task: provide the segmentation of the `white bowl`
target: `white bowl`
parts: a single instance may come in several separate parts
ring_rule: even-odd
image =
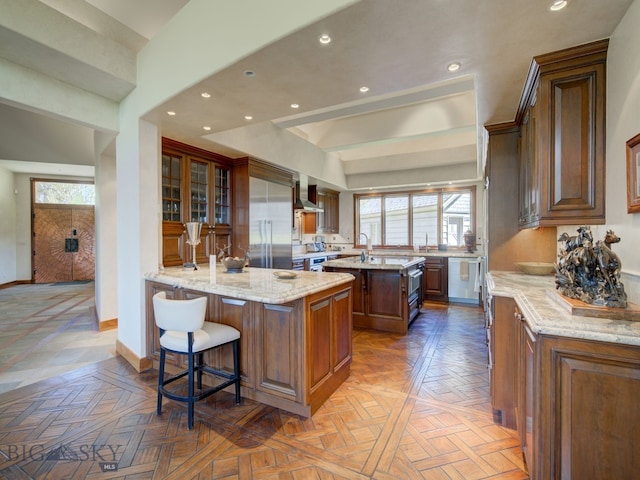
[[[539,262],[519,262],[515,265],[526,274],[533,275],[548,275],[555,272],[555,266],[553,263]]]

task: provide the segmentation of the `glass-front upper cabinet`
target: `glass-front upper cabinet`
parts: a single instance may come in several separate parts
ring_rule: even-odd
[[[230,224],[230,173],[229,169],[216,166],[215,169],[215,210],[214,212],[216,224]]]
[[[162,215],[163,221],[182,222],[181,211],[181,155],[162,154]]]
[[[190,165],[191,174],[190,185],[191,204],[190,213],[190,221],[194,222],[209,223],[208,206],[209,165],[208,163],[191,160]]]

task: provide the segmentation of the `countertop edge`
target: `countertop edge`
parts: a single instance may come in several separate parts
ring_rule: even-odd
[[[143,275],[144,280],[153,281],[167,285],[246,300],[271,304],[284,304],[338,286],[348,284],[354,280],[354,276],[347,273],[328,273],[304,272],[313,275],[321,275],[322,281],[321,283],[315,282],[308,286],[298,284],[296,292],[276,293],[269,293],[257,291],[253,288],[247,288],[231,285],[224,285],[208,282],[194,278],[188,279],[172,275],[170,269],[163,271],[148,272]],[[260,269],[255,268],[251,270],[262,270],[261,275],[270,275],[278,269]],[[294,286],[295,280],[274,280],[281,281]],[[203,271],[209,276],[209,267],[202,267]],[[216,275],[225,274],[218,271]]]
[[[362,262],[358,260],[352,260],[356,257],[350,257],[342,259],[330,260],[323,263],[323,266],[338,268],[355,269],[378,270],[404,270],[410,267],[423,263],[427,260],[422,256],[410,257],[403,255],[396,255],[394,256],[386,256],[390,258],[396,257],[398,258],[407,257],[408,260],[404,263],[400,264],[388,264],[372,263],[368,261]],[[383,256],[379,257],[380,258],[386,258]]]
[[[542,279],[515,272],[487,272],[486,276],[488,293],[494,296],[513,298],[523,314],[528,325],[534,333],[543,335],[574,338],[584,340],[589,340],[636,346],[640,346],[640,322],[627,320],[620,320],[574,315],[563,309],[553,300],[547,296],[547,290],[554,287],[552,281],[555,277],[548,276],[548,285],[540,286],[534,286],[530,283],[543,283]],[[508,275],[512,278],[522,278],[530,282],[526,291],[519,288],[512,282],[504,286],[501,281],[496,282],[495,276]]]

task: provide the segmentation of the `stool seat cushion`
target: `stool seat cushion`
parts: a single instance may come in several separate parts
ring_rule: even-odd
[[[200,352],[232,341],[240,338],[240,332],[236,329],[227,325],[205,321],[202,329],[195,331],[194,336],[193,352]],[[160,337],[160,345],[164,348],[177,352],[188,352],[188,337],[186,332],[180,332],[168,330]]]

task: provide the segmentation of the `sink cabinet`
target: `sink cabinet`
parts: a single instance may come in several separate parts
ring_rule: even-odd
[[[602,40],[573,48],[534,57],[529,72],[518,113],[521,130],[520,145],[520,205],[519,226],[525,228],[543,226],[575,224],[605,224],[605,83],[608,40]]]
[[[444,302],[448,302],[448,258],[444,257],[426,257],[424,276],[424,299],[431,301]]]

